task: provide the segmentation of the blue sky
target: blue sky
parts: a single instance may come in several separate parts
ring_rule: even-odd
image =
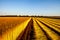
[[[49,16],[60,16],[60,0],[0,0],[0,15],[36,15]]]

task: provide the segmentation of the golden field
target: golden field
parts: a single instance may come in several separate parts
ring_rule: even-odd
[[[59,37],[60,39],[60,18],[55,18],[41,17],[0,17],[0,40],[60,40]]]

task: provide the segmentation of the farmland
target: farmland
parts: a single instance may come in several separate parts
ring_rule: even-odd
[[[60,40],[59,37],[60,39],[60,17],[58,18],[57,16],[56,18],[52,17],[51,18],[49,17],[33,17],[29,16],[31,17],[0,17],[0,40]]]

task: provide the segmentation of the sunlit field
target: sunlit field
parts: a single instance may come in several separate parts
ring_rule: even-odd
[[[55,17],[35,17],[31,16],[27,17],[28,16],[24,17],[0,17],[0,40],[60,40],[60,16],[59,18]]]

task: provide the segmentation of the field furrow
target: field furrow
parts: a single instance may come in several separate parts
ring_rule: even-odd
[[[37,20],[36,20],[38,23],[47,34],[51,40],[59,40],[59,35],[57,34],[45,25],[41,22]]]
[[[33,21],[33,23],[35,35],[36,39],[34,40],[47,40],[47,38],[43,31],[42,30],[36,22],[34,18]]]

